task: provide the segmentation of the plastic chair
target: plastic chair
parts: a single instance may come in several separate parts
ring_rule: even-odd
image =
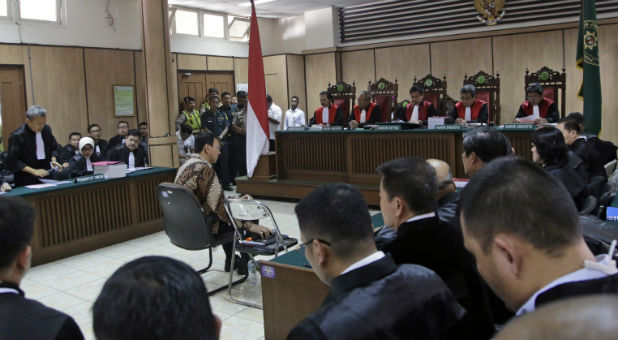
[[[232,221],[235,230],[234,237],[233,254],[237,250],[241,253],[247,254],[252,262],[258,267],[254,259],[255,255],[277,256],[282,249],[287,252],[288,248],[297,244],[299,240],[292,238],[288,238],[284,235],[282,235],[270,209],[262,203],[256,200],[242,199],[237,198],[235,199],[227,199],[225,202],[225,208]],[[243,221],[262,220],[264,219],[270,219],[275,229],[273,234],[274,242],[263,244],[256,244],[256,242],[247,243],[243,241],[242,229],[238,222]],[[243,305],[255,308],[262,309],[261,305],[239,300],[233,297],[232,292],[232,284],[234,267],[234,263],[232,262],[230,273],[228,289],[228,295],[231,301]]]

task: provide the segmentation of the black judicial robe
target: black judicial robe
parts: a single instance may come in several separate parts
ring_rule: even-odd
[[[77,177],[82,176],[89,175],[93,174],[93,171],[88,171],[87,166],[86,159],[80,154],[72,157],[69,163],[69,169],[71,177]],[[99,159],[95,153],[93,153],[89,160],[93,163],[99,161]]]
[[[98,144],[96,141],[95,144],[94,151],[100,159],[105,159],[107,152],[109,148],[109,144],[106,140],[102,139],[99,139]],[[96,147],[98,146],[100,150],[100,154],[97,154],[96,151]]]
[[[72,158],[78,154],[78,150],[74,149],[69,143],[58,150],[57,162],[61,164],[68,163]]]
[[[121,145],[108,151],[107,158],[108,161],[116,161],[123,162],[129,165],[129,153],[131,152],[125,145]],[[141,167],[145,166],[145,155],[143,150],[139,146],[133,151],[135,160],[135,167]]]
[[[294,327],[288,335],[287,339],[441,339],[446,337],[449,329],[461,317],[464,312],[444,283],[435,273],[421,266],[405,264],[398,267],[390,256],[386,254],[384,258],[339,276],[332,280],[329,293],[321,307]]]
[[[397,230],[397,238],[386,246],[383,251],[390,253],[397,264],[407,263],[420,265],[429,268],[438,274],[454,294],[457,300],[468,312],[456,327],[458,331],[453,335],[464,338],[487,339],[494,333],[493,320],[491,314],[488,295],[481,278],[476,270],[474,257],[464,248],[462,232],[441,221],[438,216],[403,223]]]
[[[84,339],[83,335],[74,320],[70,316],[30,299],[25,298],[24,293],[18,286],[7,282],[0,282],[0,287],[10,289],[18,293],[4,293],[0,294],[0,339],[78,339]]]
[[[31,130],[26,124],[24,124],[12,133],[9,139],[9,147],[7,161],[9,169],[14,173],[14,179],[16,186],[21,186],[41,183],[37,177],[22,171],[27,166],[37,169],[43,169],[47,170],[51,168],[50,163],[52,157],[57,156],[57,150],[58,144],[49,126],[46,124],[41,132],[45,151],[45,159],[38,160],[36,154],[36,133]]]
[[[107,147],[109,151],[119,145],[124,144],[123,140],[126,139],[126,136],[123,136],[117,135],[113,137],[109,140],[109,142]]]

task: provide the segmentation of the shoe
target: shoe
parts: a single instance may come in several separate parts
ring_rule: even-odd
[[[248,261],[244,260],[240,260],[237,268],[237,273],[240,275],[247,275],[248,271]]]
[[[235,255],[234,258],[234,266],[235,268],[239,268],[241,265],[241,258],[237,255]],[[226,262],[224,268],[225,272],[229,272],[231,268],[231,261],[228,259],[226,259]]]

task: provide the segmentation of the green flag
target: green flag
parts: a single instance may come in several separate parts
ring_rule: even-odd
[[[598,31],[596,13],[595,0],[582,0],[582,5],[580,17],[577,50],[577,68],[583,71],[583,78],[581,86],[578,93],[578,98],[584,100],[584,107],[583,111],[585,122],[585,132],[591,134],[598,135],[601,129],[602,111],[602,99],[599,62]]]

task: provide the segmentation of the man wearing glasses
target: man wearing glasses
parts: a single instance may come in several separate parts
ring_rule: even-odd
[[[460,95],[461,95],[460,100],[447,115],[452,118],[456,124],[464,125],[471,122],[483,123],[487,123],[488,111],[488,107],[485,101],[476,98],[476,88],[470,84],[466,84],[461,88]]]

